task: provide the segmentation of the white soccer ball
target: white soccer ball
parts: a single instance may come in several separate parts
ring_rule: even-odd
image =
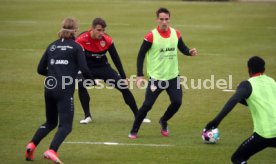
[[[216,129],[213,129],[206,131],[204,128],[202,134],[202,138],[205,143],[209,143],[213,144],[217,143],[220,138],[220,134],[218,128],[214,128]]]

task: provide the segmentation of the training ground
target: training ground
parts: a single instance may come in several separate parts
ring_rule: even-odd
[[[227,79],[232,74],[233,91],[240,81],[248,79],[246,63],[249,57],[257,54],[266,60],[266,74],[276,79],[276,3],[270,2],[206,2],[113,0],[115,1],[77,0],[0,0],[0,111],[0,158],[2,164],[19,164],[26,163],[24,157],[24,148],[36,130],[45,120],[43,89],[44,78],[36,73],[37,65],[44,51],[50,42],[56,39],[62,19],[69,16],[75,16],[80,22],[80,31],[87,30],[90,26],[92,19],[96,17],[103,17],[107,22],[106,32],[112,36],[126,73],[128,77],[136,74],[136,58],[144,36],[147,32],[156,26],[155,17],[155,11],[160,7],[166,7],[171,10],[171,26],[176,28],[181,32],[184,42],[191,48],[198,48],[199,55],[195,57],[189,57],[179,54],[179,63],[180,75],[186,76],[188,80],[209,79],[213,74],[218,79]],[[230,157],[243,140],[252,134],[252,122],[249,110],[240,104],[220,123],[221,139],[218,144],[213,145],[203,144],[201,137],[201,132],[207,122],[213,118],[220,110],[233,93],[216,88],[212,89],[184,89],[183,103],[179,111],[169,122],[170,136],[166,138],[161,136],[158,121],[168,105],[169,99],[166,92],[162,93],[148,115],[153,123],[141,125],[138,140],[131,140],[127,138],[133,122],[133,116],[127,105],[125,105],[120,93],[113,89],[90,89],[91,101],[91,107],[94,119],[92,123],[87,125],[82,125],[78,122],[84,117],[77,94],[75,94],[75,114],[73,131],[61,146],[58,153],[62,161],[67,164],[157,164],[165,163],[176,164],[230,164]],[[249,160],[250,164],[276,164],[276,150],[270,148],[259,153]],[[35,153],[35,163],[51,163],[43,159],[42,154],[48,148],[55,130],[40,143]],[[139,107],[142,103],[144,98],[145,90],[135,88],[131,90],[135,97]]]

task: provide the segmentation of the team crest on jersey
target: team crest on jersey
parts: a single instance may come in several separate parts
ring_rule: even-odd
[[[50,48],[50,51],[54,51],[56,49],[56,45],[52,45]]]
[[[106,43],[105,41],[100,41],[100,43],[101,47],[105,47]]]

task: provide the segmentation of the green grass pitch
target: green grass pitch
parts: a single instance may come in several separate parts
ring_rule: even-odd
[[[220,78],[227,79],[229,74],[233,76],[233,90],[239,82],[248,78],[246,63],[248,58],[253,55],[259,55],[266,60],[266,74],[276,79],[276,3],[219,3],[171,1],[137,1],[117,0],[113,1],[79,0],[0,0],[0,111],[0,159],[3,164],[17,164],[25,163],[24,154],[25,146],[41,123],[45,122],[43,90],[43,82],[44,78],[36,73],[37,64],[44,50],[57,36],[62,19],[69,16],[75,16],[80,22],[80,31],[87,30],[90,26],[92,19],[98,16],[106,19],[108,26],[105,31],[112,36],[122,61],[125,71],[128,76],[136,74],[136,57],[144,36],[147,32],[156,26],[155,17],[155,12],[160,6],[167,7],[171,12],[171,26],[180,30],[185,43],[191,48],[196,47],[200,54],[195,57],[189,57],[179,54],[179,66],[181,74],[189,79],[205,79],[214,74],[216,80]],[[168,138],[161,137],[158,121],[170,101],[165,92],[161,94],[149,115],[152,123],[142,125],[137,141],[126,138],[133,123],[133,116],[118,91],[107,89],[101,90],[91,89],[89,91],[92,101],[91,106],[95,122],[87,125],[80,125],[78,121],[84,117],[77,94],[75,94],[75,112],[73,132],[66,138],[66,142],[117,142],[125,145],[70,144],[65,143],[60,147],[59,155],[65,164],[77,163],[88,164],[94,163],[99,164],[111,163],[115,164],[128,163],[141,163],[145,164],[164,163],[191,164],[211,164],[230,163],[230,157],[242,141],[252,133],[252,123],[250,113],[246,107],[239,105],[225,118],[219,127],[221,134],[221,139],[217,145],[207,145],[202,143],[201,132],[206,123],[218,113],[224,104],[232,94],[218,89],[184,89],[183,104],[180,110],[169,122],[171,134]],[[275,149],[267,149],[248,160],[253,164],[261,164],[276,163]],[[42,141],[35,153],[35,163],[50,163],[42,159],[42,154],[48,147],[55,131]],[[132,91],[139,107],[142,103],[145,91],[134,88]],[[145,144],[171,145],[167,147],[142,146]]]

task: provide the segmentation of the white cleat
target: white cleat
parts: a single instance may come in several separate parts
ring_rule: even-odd
[[[144,118],[143,123],[151,123],[151,120],[147,118]]]
[[[87,117],[79,122],[81,123],[79,124],[89,124],[87,123],[92,122],[92,118],[91,117]]]

